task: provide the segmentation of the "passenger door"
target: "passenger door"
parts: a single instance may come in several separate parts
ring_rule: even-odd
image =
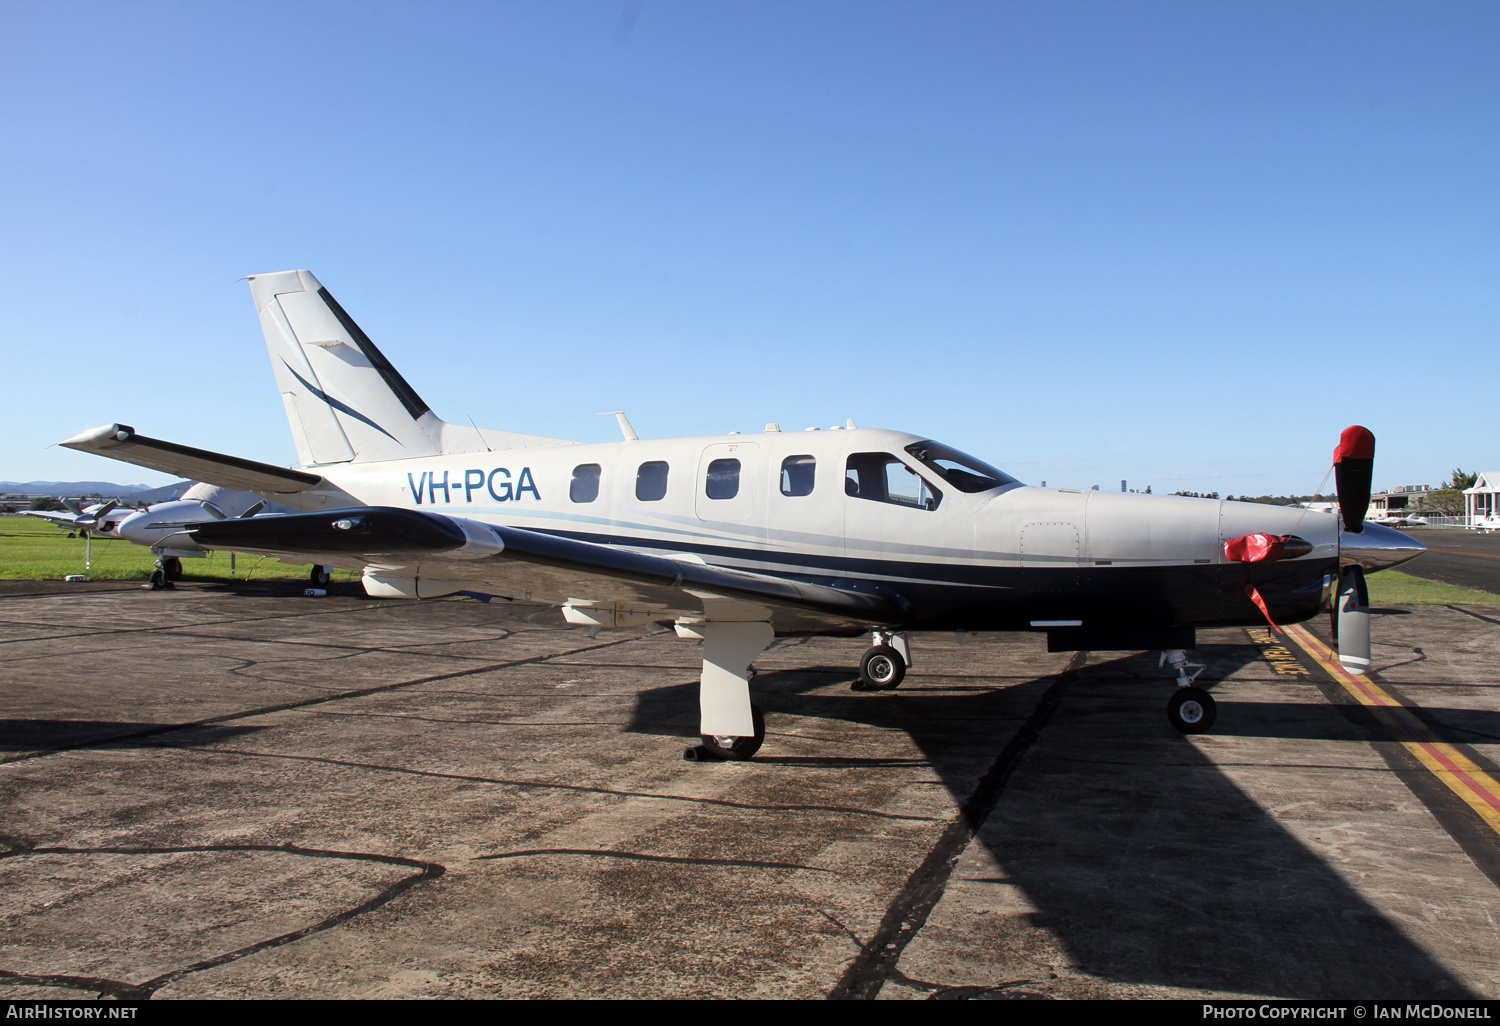
[[[702,452],[694,485],[695,509],[698,518],[705,521],[728,523],[741,523],[755,519],[757,511],[765,509],[764,472],[760,466],[760,446],[751,442],[709,444]]]

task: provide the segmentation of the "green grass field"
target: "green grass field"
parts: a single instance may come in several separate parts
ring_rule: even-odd
[[[1417,605],[1439,604],[1444,605],[1500,605],[1500,595],[1443,584],[1391,570],[1387,570],[1368,575],[1367,582],[1372,606]]]
[[[147,548],[119,539],[93,538],[91,567],[85,571],[85,540],[67,537],[67,532],[38,518],[19,516],[0,516],[0,580],[61,580],[65,575],[86,574],[90,580],[147,580],[155,567],[155,559]],[[311,564],[291,565],[260,556],[238,555],[233,580],[299,579],[308,577]],[[183,581],[230,581],[230,554],[219,552],[200,559],[183,559]],[[335,570],[334,580],[357,581],[360,576],[352,571]]]
[[[37,518],[0,515],[0,579],[18,580],[60,579],[67,575],[84,573],[96,580],[147,580],[156,563],[149,550],[120,539],[94,539],[92,546],[92,567],[85,571],[85,542]],[[1368,584],[1372,606],[1442,604],[1473,605],[1500,605],[1500,595],[1445,585],[1389,570],[1369,575]],[[236,580],[298,579],[307,577],[311,564],[292,565],[257,556],[239,556],[236,560]],[[229,554],[220,552],[201,559],[183,559],[183,581],[223,581],[231,579]],[[360,576],[352,571],[335,570],[334,580],[356,581]]]

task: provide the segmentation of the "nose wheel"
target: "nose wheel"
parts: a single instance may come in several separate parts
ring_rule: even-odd
[[[894,648],[886,645],[876,645],[869,649],[861,659],[859,677],[854,686],[856,690],[879,691],[896,689],[904,678],[906,667],[905,662]]]
[[[150,576],[148,587],[152,590],[169,589],[174,587],[174,582],[182,576],[182,565],[180,559],[174,556],[159,556],[156,568]]]
[[[909,640],[905,633],[890,633],[878,631],[873,633],[873,645],[861,657],[859,674],[850,686],[853,691],[883,691],[896,689],[901,683],[912,661]]]
[[[1216,704],[1209,692],[1194,685],[1197,677],[1206,669],[1206,665],[1188,661],[1185,650],[1166,650],[1162,654],[1158,664],[1175,671],[1177,688],[1168,703],[1167,712],[1168,718],[1173,727],[1183,733],[1204,733],[1210,730],[1216,718]]]
[[[1168,718],[1174,728],[1183,733],[1204,733],[1210,730],[1216,717],[1216,703],[1208,692],[1195,686],[1177,688],[1169,701],[1167,709]]]

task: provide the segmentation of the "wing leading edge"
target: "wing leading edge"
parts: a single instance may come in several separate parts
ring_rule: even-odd
[[[309,490],[324,482],[320,475],[284,468],[140,435],[129,425],[111,424],[84,432],[59,444],[76,450],[89,452],[167,473],[243,491],[289,493]]]
[[[189,531],[202,546],[291,557],[298,561],[363,567],[367,577],[437,578],[453,585],[446,590],[483,590],[509,598],[572,606],[616,608],[654,616],[701,617],[712,620],[769,620],[782,632],[856,630],[900,625],[909,618],[909,605],[901,595],[877,583],[852,580],[818,582],[789,579],[657,555],[435,513],[388,507],[364,507],[316,513],[264,516],[191,525]]]

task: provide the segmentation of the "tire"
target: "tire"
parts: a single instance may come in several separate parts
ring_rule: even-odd
[[[151,574],[149,580],[149,585],[152,590],[158,590],[165,587],[168,582],[166,574],[162,569],[156,569]]]
[[[1169,701],[1167,710],[1168,718],[1174,728],[1183,733],[1206,733],[1211,729],[1216,717],[1216,703],[1208,692],[1194,685],[1177,689]]]
[[[180,558],[175,557],[168,557],[164,560],[162,569],[165,573],[165,579],[171,581],[176,581],[182,577],[183,568]]]
[[[753,737],[724,738],[705,734],[700,735],[701,744],[708,754],[720,759],[733,761],[749,759],[755,755],[762,746],[765,736],[765,722],[762,714],[758,707],[752,705],[751,710],[755,733]]]
[[[318,565],[313,565],[308,578],[315,587],[325,587],[329,582],[332,574],[324,566]]]
[[[860,677],[868,690],[894,690],[901,684],[906,671],[906,664],[899,652],[890,646],[878,645],[869,649],[860,660]]]

